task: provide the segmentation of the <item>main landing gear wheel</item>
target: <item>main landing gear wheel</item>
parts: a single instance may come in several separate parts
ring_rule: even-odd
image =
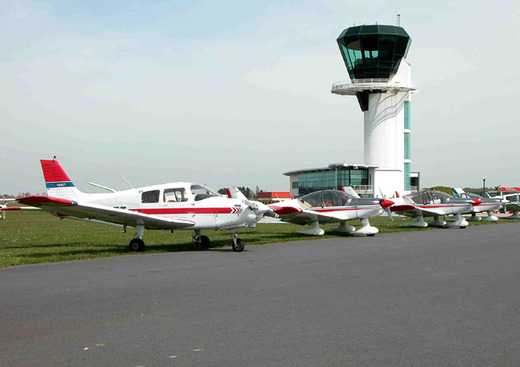
[[[210,240],[207,236],[203,235],[199,236],[197,236],[194,241],[196,246],[201,249],[205,249],[203,250],[209,249],[210,245]]]
[[[130,251],[137,252],[141,252],[145,250],[145,244],[143,240],[139,238],[135,238],[131,240],[129,246]]]

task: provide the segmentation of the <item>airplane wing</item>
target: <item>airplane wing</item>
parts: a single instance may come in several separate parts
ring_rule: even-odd
[[[84,203],[63,199],[39,195],[35,195],[17,199],[20,203],[40,208],[57,216],[65,218],[69,217],[86,220],[95,220],[110,223],[130,226],[143,225],[148,229],[179,229],[189,227],[194,225],[193,221],[181,219],[171,219],[163,217],[149,215],[125,209],[113,208],[108,206],[89,203]]]
[[[405,215],[412,216],[434,216],[445,215],[441,212],[435,211],[435,208],[425,209],[415,205],[409,204],[404,204],[402,205],[395,205],[389,208],[393,212],[397,212]]]
[[[353,215],[353,211],[367,208],[325,208],[321,210],[316,210],[304,208],[300,208],[289,206],[277,206],[275,203],[268,206],[278,214],[282,216],[282,220],[291,223],[305,225],[316,221],[323,222],[339,222],[349,220],[356,219],[356,215]],[[373,208],[375,213],[380,211],[380,208]]]

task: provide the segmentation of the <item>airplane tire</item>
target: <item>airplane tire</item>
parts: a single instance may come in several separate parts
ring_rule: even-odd
[[[129,246],[130,251],[135,252],[141,252],[145,250],[145,244],[143,240],[139,238],[135,238],[131,240]]]
[[[232,243],[232,247],[233,251],[238,252],[242,252],[244,249],[245,245],[240,238],[236,238],[236,240],[233,240]]]
[[[210,240],[207,236],[203,235],[199,237],[198,237],[196,241],[195,242],[196,246],[201,249],[208,249],[210,246]]]

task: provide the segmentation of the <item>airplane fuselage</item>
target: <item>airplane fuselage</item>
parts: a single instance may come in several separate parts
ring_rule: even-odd
[[[241,199],[233,199],[213,194],[204,194],[193,192],[204,190],[204,186],[183,182],[177,182],[120,191],[112,193],[84,194],[82,200],[91,204],[102,205],[141,213],[149,215],[167,218],[189,220],[195,224],[185,229],[194,230],[236,228],[255,225],[258,220],[256,215]]]

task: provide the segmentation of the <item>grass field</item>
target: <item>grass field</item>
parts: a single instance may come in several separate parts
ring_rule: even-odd
[[[131,227],[125,234],[120,227],[69,220],[60,220],[45,212],[33,211],[7,212],[7,220],[0,220],[0,269],[18,265],[48,262],[98,258],[131,254],[128,250],[128,244],[136,231]],[[238,231],[246,246],[270,243],[317,239],[314,237],[297,234],[305,227],[289,224],[260,224],[254,229],[245,228]],[[197,251],[191,240],[193,231],[176,231],[173,235],[168,231],[151,231],[145,231],[144,238],[147,246],[146,253],[153,253],[187,251]],[[386,216],[370,219],[371,224],[379,228],[379,236],[392,232],[430,230],[410,228],[405,225],[411,220],[397,217],[392,223]],[[230,246],[231,238],[231,230],[202,232],[211,238],[212,247]],[[320,238],[335,237],[344,237],[348,242],[348,235],[336,233],[330,230],[338,224],[320,225],[327,232]],[[361,221],[348,221],[358,228]],[[479,222],[471,225],[493,224]],[[510,222],[519,220],[502,220],[499,222]]]

